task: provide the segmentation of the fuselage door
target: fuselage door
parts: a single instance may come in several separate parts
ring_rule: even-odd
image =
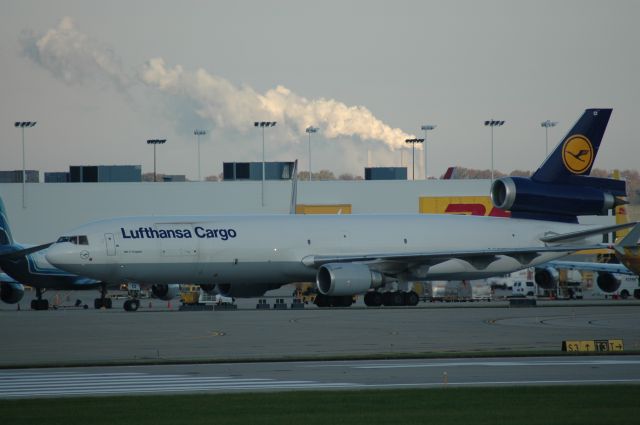
[[[105,237],[107,256],[115,256],[116,254],[116,249],[114,235],[111,233],[107,233],[106,232]]]

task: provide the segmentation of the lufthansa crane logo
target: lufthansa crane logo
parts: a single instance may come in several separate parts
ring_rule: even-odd
[[[591,142],[584,136],[580,135],[576,135],[569,138],[564,144],[562,151],[562,158],[565,166],[572,174],[581,174],[589,170],[594,158],[593,148]]]

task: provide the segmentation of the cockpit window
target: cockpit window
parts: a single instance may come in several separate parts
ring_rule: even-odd
[[[73,244],[80,245],[88,245],[88,239],[86,235],[82,235],[80,236],[64,236],[60,237],[57,241],[57,243],[69,242]]]

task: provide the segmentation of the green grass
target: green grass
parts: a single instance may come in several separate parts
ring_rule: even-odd
[[[133,424],[262,424],[294,425],[337,424],[474,424],[600,424],[636,424],[640,422],[640,385],[597,386],[562,386],[540,387],[464,388],[450,387],[439,389],[303,392],[150,396],[38,399],[0,401],[0,415],[4,424],[59,424],[63,425],[110,424],[122,425]]]

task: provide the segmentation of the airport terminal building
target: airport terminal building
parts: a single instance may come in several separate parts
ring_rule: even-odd
[[[96,183],[71,183],[67,184],[25,183],[24,198],[21,183],[0,183],[0,195],[4,202],[15,239],[22,243],[37,244],[54,240],[66,231],[90,221],[119,216],[152,215],[263,214],[287,214],[291,211],[293,184],[291,180],[266,180],[263,185],[262,181]],[[371,181],[297,181],[297,213],[350,213],[354,214],[444,212],[448,204],[464,205],[452,212],[469,213],[469,205],[476,213],[478,208],[488,214],[491,207],[489,198],[490,180],[387,180]],[[584,217],[584,223],[612,223],[613,217]]]

